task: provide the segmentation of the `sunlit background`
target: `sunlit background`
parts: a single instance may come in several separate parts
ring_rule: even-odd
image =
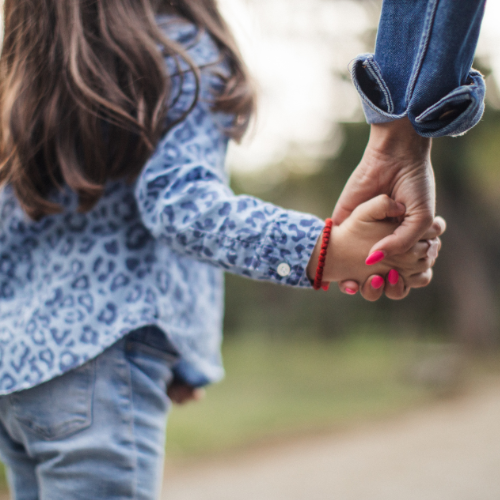
[[[349,63],[357,54],[373,50],[374,33],[380,10],[380,2],[375,0],[220,0],[219,4],[236,35],[246,61],[257,84],[260,102],[259,113],[255,130],[241,146],[232,146],[230,161],[233,170],[239,172],[257,171],[277,163],[291,154],[315,160],[336,151],[341,144],[337,122],[360,121],[362,117],[360,102],[347,76]],[[498,27],[500,16],[500,1],[489,1],[487,7],[477,54],[496,75],[500,75],[500,31]]]
[[[450,409],[449,422],[462,417],[450,405],[496,380],[492,401],[499,399],[500,286],[500,96],[496,82],[500,77],[500,1],[488,1],[475,66],[487,76],[487,110],[480,125],[460,139],[445,138],[434,141],[433,158],[438,188],[438,212],[449,221],[432,284],[398,303],[383,299],[374,304],[340,294],[337,290],[316,294],[246,281],[228,274],[225,328],[226,382],[209,390],[206,404],[172,413],[167,454],[175,465],[177,457],[218,455],[256,443],[289,441],[313,432],[338,432],[367,421],[375,421],[438,403]],[[379,0],[218,0],[237,37],[259,93],[259,110],[253,129],[241,145],[231,145],[229,159],[235,192],[248,192],[278,204],[328,217],[346,180],[361,157],[369,131],[363,119],[360,102],[349,79],[348,64],[359,53],[373,51],[381,4]],[[384,465],[362,477],[354,465],[347,493],[335,498],[429,499],[469,499],[467,489],[481,482],[487,490],[481,498],[500,498],[500,485],[493,475],[471,478],[468,457],[475,456],[475,471],[490,471],[494,450],[500,449],[500,439],[487,436],[481,441],[482,425],[466,420],[467,434],[477,443],[488,442],[487,450],[451,446],[456,440],[423,433],[419,438],[411,428],[403,439],[418,440],[427,451],[411,464],[405,451],[388,468],[389,479],[394,468],[414,470],[413,479],[398,493],[390,479],[384,484]],[[225,498],[221,484],[214,484],[210,494],[204,482],[198,488],[183,486],[179,491],[202,491],[177,498]],[[291,494],[285,485],[280,486],[289,496],[266,492],[265,499],[309,498],[306,487]],[[428,474],[419,466],[440,456]],[[388,456],[395,451],[380,445],[376,457]],[[314,483],[332,484],[329,473]],[[173,482],[178,472],[175,466],[167,479]],[[491,421],[500,417],[485,410]],[[427,494],[419,493],[423,484],[428,485]],[[441,478],[433,483],[433,473]]]
[[[208,390],[207,401],[173,412],[169,426],[168,467],[177,474],[187,461],[208,462],[215,456],[238,454],[256,443],[287,442],[312,433],[342,432],[356,425],[461,398],[493,379],[500,388],[499,368],[500,232],[500,96],[496,82],[500,77],[500,1],[489,0],[474,66],[487,74],[488,91],[487,108],[483,121],[463,138],[434,140],[433,156],[438,188],[438,211],[449,221],[433,283],[398,304],[384,299],[372,305],[357,297],[345,297],[333,288],[329,293],[304,292],[228,276],[224,352],[228,375],[225,382]],[[328,217],[346,180],[361,157],[368,135],[359,100],[349,79],[348,64],[359,53],[372,52],[381,5],[379,0],[219,0],[220,7],[235,33],[258,90],[259,110],[252,129],[241,145],[230,145],[229,161],[235,192],[247,192],[284,206]],[[213,497],[182,494],[165,498],[203,500]],[[405,496],[384,496],[379,498],[404,500]],[[377,492],[377,476],[372,476],[371,483]],[[500,488],[493,496],[480,498],[500,498]]]
[[[373,52],[381,0],[220,0],[221,7],[237,37],[258,89],[259,109],[253,128],[241,145],[231,144],[228,162],[233,176],[233,186],[237,192],[248,192],[285,206],[326,217],[330,215],[343,185],[361,157],[368,133],[358,97],[349,78],[349,62],[361,52]],[[493,282],[499,267],[492,258],[498,251],[500,191],[497,137],[500,96],[496,82],[500,76],[500,1],[489,1],[487,6],[474,66],[485,74],[488,88],[486,113],[482,123],[462,139],[445,138],[434,141],[433,159],[438,183],[438,212],[447,218],[449,227],[432,286],[416,292],[403,303],[380,302],[374,305],[338,297],[306,298],[298,291],[228,279],[227,333],[251,328],[249,317],[256,328],[290,329],[316,331],[327,337],[341,336],[357,326],[378,324],[381,328],[417,332],[420,336],[432,331],[452,340],[462,339],[474,344],[493,342],[497,335],[498,322],[496,302],[499,287]],[[332,300],[338,301],[343,313],[340,317],[333,311],[328,319],[321,316]],[[466,260],[472,263],[459,273],[453,271]],[[294,313],[283,314],[291,302],[294,306]]]

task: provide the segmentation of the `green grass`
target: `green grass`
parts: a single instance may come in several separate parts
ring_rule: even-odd
[[[0,492],[4,492],[8,489],[7,484],[6,473],[4,465],[0,462]]]
[[[432,397],[431,391],[423,387],[405,383],[403,375],[414,347],[410,343],[382,337],[360,336],[337,342],[299,339],[269,339],[262,335],[247,335],[226,342],[223,350],[227,374],[223,382],[208,389],[206,401],[174,409],[170,417],[168,428],[167,455],[172,460],[204,454],[221,452],[277,437],[282,438],[349,425],[356,421],[382,417],[429,401]]]

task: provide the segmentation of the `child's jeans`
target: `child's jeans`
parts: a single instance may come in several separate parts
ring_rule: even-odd
[[[163,466],[166,416],[170,404],[165,390],[172,377],[171,368],[177,357],[168,350],[168,342],[153,329],[146,327],[129,335],[115,344],[95,359],[76,369],[34,388],[0,397],[0,451],[2,460],[7,464],[9,482],[14,500],[81,500],[117,499],[157,500],[160,490]],[[160,348],[163,341],[165,349]]]

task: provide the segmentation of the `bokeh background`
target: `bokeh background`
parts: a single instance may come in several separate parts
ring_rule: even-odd
[[[432,148],[438,188],[438,212],[449,222],[431,286],[413,291],[406,300],[397,303],[384,298],[375,303],[341,294],[334,285],[328,293],[308,292],[226,276],[225,357],[228,377],[222,384],[209,389],[207,401],[172,413],[166,454],[173,459],[240,448],[252,443],[287,438],[327,429],[342,429],[354,422],[376,419],[446,398],[460,397],[497,370],[497,351],[500,344],[499,320],[500,236],[500,95],[497,84],[500,74],[500,2],[489,1],[474,66],[486,75],[488,90],[486,114],[480,124],[464,137],[436,139]],[[219,4],[236,35],[259,91],[259,111],[252,129],[241,145],[231,145],[228,161],[234,190],[254,195],[283,206],[328,218],[348,177],[362,156],[369,132],[349,76],[349,62],[360,52],[373,52],[381,4],[380,0],[219,0]]]
[[[374,304],[343,295],[333,286],[328,293],[295,290],[227,275],[224,356],[228,375],[222,383],[208,389],[206,401],[173,410],[168,427],[167,468],[239,453],[254,446],[268,446],[323,432],[342,432],[362,422],[384,419],[418,408],[464,397],[493,378],[500,380],[499,332],[500,274],[500,94],[497,84],[500,74],[500,2],[489,0],[475,64],[486,76],[488,87],[486,114],[479,125],[463,137],[434,140],[433,159],[438,189],[438,212],[449,222],[431,286],[413,291],[405,301],[393,302],[384,298]],[[348,64],[358,53],[373,52],[381,0],[219,0],[220,7],[235,33],[259,92],[259,111],[252,129],[241,145],[231,145],[228,162],[234,191],[249,193],[288,208],[309,212],[325,218],[330,216],[344,184],[362,156],[369,132],[349,76]]]
[[[242,48],[260,89],[260,107],[254,134],[242,146],[233,148],[229,160],[233,175],[233,186],[237,191],[248,192],[287,207],[310,212],[326,217],[330,215],[342,187],[362,155],[369,130],[364,123],[359,101],[348,76],[348,64],[358,53],[372,51],[380,8],[379,1],[291,0],[228,0],[221,3],[241,40]],[[499,248],[498,213],[500,198],[498,142],[500,101],[495,79],[500,69],[500,31],[493,21],[500,19],[500,3],[489,2],[475,66],[488,75],[488,108],[482,123],[469,134],[459,139],[445,138],[434,141],[433,158],[438,188],[438,213],[447,219],[449,227],[433,284],[424,290],[417,291],[403,302],[382,301],[372,304],[336,294],[310,294],[228,278],[226,335],[235,335],[244,330],[264,327],[285,333],[307,329],[309,334],[332,338],[348,335],[351,330],[369,324],[387,332],[410,330],[415,334],[425,335],[432,331],[434,335],[476,346],[494,344],[498,337],[498,252]]]

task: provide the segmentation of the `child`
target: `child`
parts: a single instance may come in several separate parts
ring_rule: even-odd
[[[166,390],[172,381],[196,388],[223,377],[219,349],[221,339],[223,271],[297,287],[310,288],[316,274],[324,222],[314,216],[284,209],[248,196],[235,196],[229,188],[223,164],[228,140],[241,137],[253,108],[253,97],[234,43],[212,0],[178,0],[173,16],[171,5],[161,0],[5,0],[5,37],[0,64],[0,142],[2,190],[0,200],[0,356],[0,449],[15,499],[156,499],[161,482],[165,421],[169,403]],[[396,224],[385,219],[404,216],[404,208],[384,195],[361,205],[346,222],[332,231],[322,280],[360,279],[390,270],[386,261],[368,269],[363,262],[370,247],[393,230]],[[389,262],[406,278],[425,271],[433,263],[425,258],[428,244],[424,243]]]

